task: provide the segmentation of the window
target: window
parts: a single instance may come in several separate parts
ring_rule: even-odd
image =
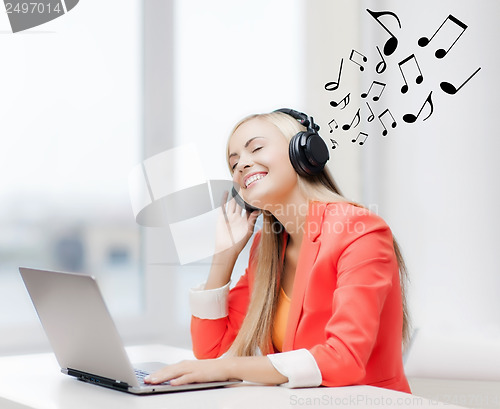
[[[141,314],[143,306],[140,229],[133,219],[128,190],[128,172],[140,160],[142,115],[141,24],[140,2],[112,0],[107,2],[83,1],[66,15],[51,22],[28,31],[3,36],[3,56],[0,134],[0,283],[0,325],[2,336],[0,347],[20,349],[31,342],[39,342],[30,335],[24,338],[22,329],[37,325],[37,320],[18,271],[20,266],[90,273],[96,276],[113,315]],[[11,29],[4,14],[0,23],[3,30]]]
[[[303,68],[305,64],[302,1],[276,0],[239,3],[223,0],[208,3],[200,0],[157,2],[87,0],[78,4],[70,13],[40,27],[9,37],[3,57],[11,62],[5,65],[1,103],[0,144],[0,317],[1,334],[0,353],[40,348],[44,337],[17,270],[19,266],[87,272],[97,276],[106,301],[126,343],[147,341],[189,346],[188,289],[206,278],[210,259],[179,266],[169,228],[141,228],[134,220],[129,194],[128,175],[135,166],[151,156],[191,142],[199,151],[206,180],[229,178],[224,151],[227,136],[233,124],[245,115],[288,106],[304,110]],[[245,256],[238,263],[234,279],[245,269]],[[0,24],[8,28],[6,17]]]

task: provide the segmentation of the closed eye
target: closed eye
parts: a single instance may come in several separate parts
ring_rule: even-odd
[[[264,147],[262,146],[258,146],[252,150],[251,153],[254,153],[258,151]],[[231,169],[234,171],[238,163],[239,162],[235,162],[232,166]]]

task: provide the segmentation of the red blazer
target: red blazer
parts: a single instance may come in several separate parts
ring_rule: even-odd
[[[402,362],[402,304],[398,265],[394,250],[392,233],[387,225],[381,218],[365,209],[346,203],[333,203],[311,202],[306,220],[306,228],[299,255],[291,300],[290,312],[282,352],[304,348],[309,350],[317,362],[325,386],[341,386],[363,384],[410,392]],[[250,264],[245,273],[229,293],[228,304],[229,312],[227,317],[215,320],[192,318],[191,329],[194,353],[199,358],[215,358],[226,352],[234,340],[246,313],[254,280],[254,267]],[[260,237],[259,231],[252,245],[250,257],[255,257]]]

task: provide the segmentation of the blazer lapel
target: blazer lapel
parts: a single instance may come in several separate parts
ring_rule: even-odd
[[[306,230],[302,240],[294,281],[289,316],[283,346],[283,351],[292,350],[294,345],[295,337],[298,325],[302,312],[305,292],[312,268],[316,260],[320,245],[318,238],[320,234],[326,203],[316,202],[311,202],[306,220]]]

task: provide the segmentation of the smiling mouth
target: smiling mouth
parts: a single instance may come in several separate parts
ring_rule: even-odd
[[[252,184],[257,181],[263,178],[268,174],[266,173],[259,173],[249,177],[245,182],[245,188],[247,188]]]

